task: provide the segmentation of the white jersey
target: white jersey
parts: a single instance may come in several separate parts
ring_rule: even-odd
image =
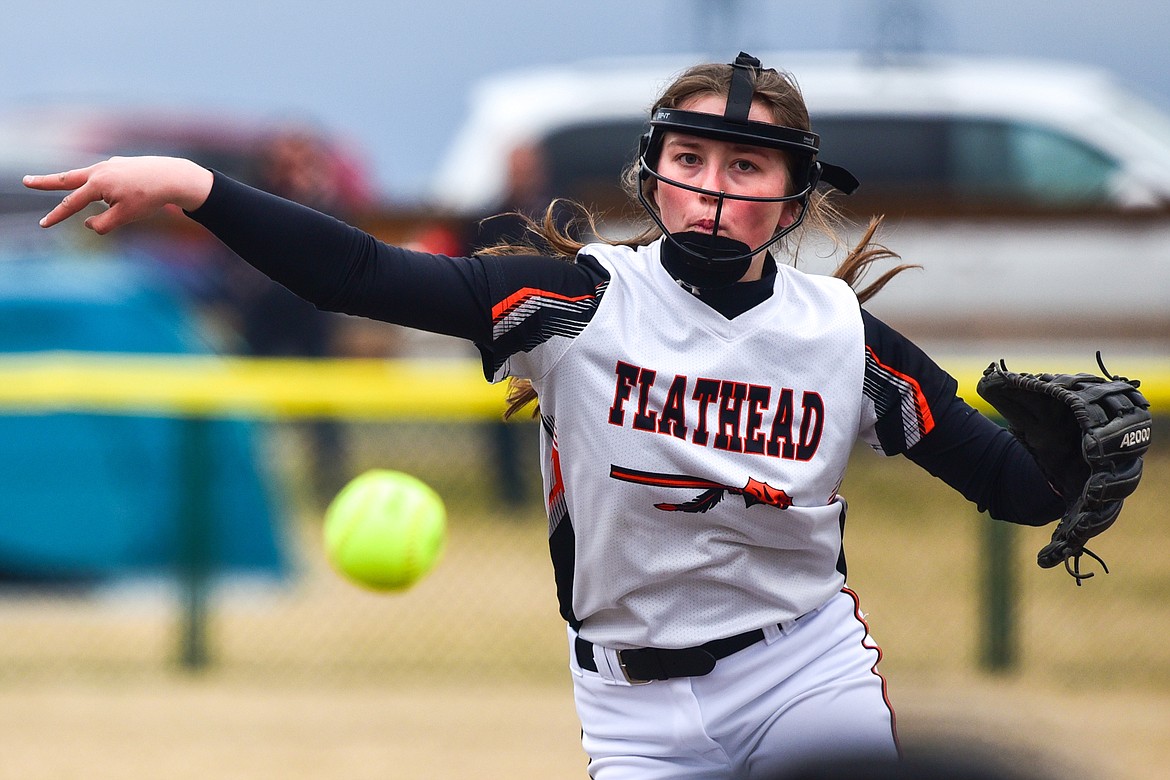
[[[685,647],[796,618],[824,604],[843,587],[839,565],[845,505],[838,492],[852,448],[860,433],[872,441],[873,405],[864,398],[865,354],[862,320],[856,294],[842,281],[780,266],[771,297],[730,321],[685,290],[661,267],[658,242],[638,249],[593,244],[584,250],[609,270],[610,280],[586,323],[510,356],[495,374],[530,378],[538,393],[544,422],[543,475],[552,528],[567,514],[574,528],[572,604],[582,638],[611,647]],[[563,300],[551,304],[573,307],[579,302]]]

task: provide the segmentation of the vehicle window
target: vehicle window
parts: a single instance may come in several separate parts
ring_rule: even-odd
[[[1019,201],[1021,189],[1009,128],[1004,122],[981,120],[960,120],[949,123],[951,173],[954,192],[962,197],[978,201],[1008,198]]]
[[[1110,180],[1120,165],[1094,148],[1046,128],[1024,125],[1014,125],[1009,130],[1009,142],[1014,164],[1016,182],[1022,192],[1039,202],[1058,204],[1090,203],[1108,197]]]
[[[1119,163],[1077,140],[1044,127],[989,119],[918,116],[867,117],[827,116],[815,121],[813,129],[821,136],[821,156],[825,161],[846,167],[862,182],[859,194],[869,199],[956,205],[996,203],[1038,206],[1069,206],[1097,203],[1107,194]],[[625,201],[618,182],[622,169],[634,159],[645,122],[629,119],[584,123],[559,128],[543,139],[553,194],[604,207]]]
[[[1119,165],[1097,150],[1054,130],[1033,125],[984,120],[961,120],[952,127],[952,151],[958,191],[976,198],[998,197],[1033,205],[1062,206],[1094,203],[1108,197],[1110,181]]]
[[[828,117],[814,121],[812,129],[821,136],[820,156],[827,162],[845,167],[858,178],[867,195],[880,196],[928,195],[949,188],[951,176],[948,171],[947,128],[945,120],[926,118],[886,118]]]
[[[983,119],[955,119],[932,117],[892,117],[874,118],[830,117],[817,122],[813,129],[822,135],[821,149],[824,160],[845,166],[857,175],[867,196],[947,200],[974,203],[996,200],[1040,206],[1062,206],[1096,202],[1108,194],[1108,183],[1119,165],[1095,149],[1045,127]]]
[[[543,139],[553,196],[573,198],[583,203],[605,206],[625,201],[619,183],[622,170],[636,157],[640,137],[649,126],[643,120],[613,120],[585,123],[559,128]]]

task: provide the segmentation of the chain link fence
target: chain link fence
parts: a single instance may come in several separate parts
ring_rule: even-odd
[[[415,680],[426,677],[563,679],[566,654],[564,628],[557,611],[539,484],[536,424],[510,422],[503,445],[498,425],[417,421],[409,423],[345,423],[342,427],[347,472],[354,474],[373,467],[406,470],[433,484],[446,499],[450,515],[449,544],[437,569],[413,589],[397,594],[371,594],[343,580],[327,566],[320,545],[321,514],[328,496],[313,489],[311,437],[302,423],[263,423],[256,442],[283,511],[279,537],[290,564],[285,577],[214,577],[207,594],[201,667],[259,679],[320,680]],[[948,488],[902,458],[886,459],[858,449],[842,492],[851,502],[845,538],[852,587],[859,592],[874,637],[883,646],[885,674],[929,679],[985,669],[987,521]],[[1062,570],[1040,571],[1033,559],[1051,529],[1011,528],[1008,556],[1011,581],[1010,662],[998,672],[1052,683],[1170,690],[1170,574],[1162,562],[1170,533],[1162,519],[1170,483],[1170,457],[1155,443],[1143,483],[1117,524],[1095,547],[1112,568],[1079,587]],[[10,584],[0,587],[0,680],[76,677],[111,678],[185,672],[190,628],[179,579],[160,576],[69,586]],[[515,458],[515,472],[501,467],[501,458]],[[517,474],[520,484],[503,485]]]

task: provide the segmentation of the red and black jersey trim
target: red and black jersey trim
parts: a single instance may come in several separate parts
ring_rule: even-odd
[[[582,332],[592,318],[610,282],[606,280],[599,283],[591,294],[573,296],[533,287],[522,287],[492,307],[493,371],[497,370],[512,354],[529,351],[555,337],[575,338]]]
[[[863,385],[863,392],[874,404],[878,420],[879,435],[887,452],[902,452],[910,448],[933,429],[935,424],[932,412],[923,389],[915,378],[890,366],[883,364],[871,347],[867,345]]]
[[[560,466],[559,449],[555,427],[555,421],[551,416],[541,415],[541,423],[543,431],[548,443],[547,451],[550,459],[551,481],[546,499],[547,512],[549,523],[549,536],[553,534],[559,524],[568,514],[567,502],[564,481]]]
[[[576,545],[575,530],[569,513],[562,476],[560,472],[555,419],[547,415],[541,415],[542,433],[550,442],[549,452],[552,459],[552,477],[547,498],[547,507],[549,523],[549,534],[548,541],[560,614],[575,630],[580,628],[581,622],[574,613],[572,603],[575,573],[575,551]]]

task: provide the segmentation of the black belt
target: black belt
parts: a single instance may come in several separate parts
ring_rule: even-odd
[[[695,647],[677,649],[641,648],[616,651],[619,664],[628,682],[639,683],[683,677],[701,676],[711,673],[717,661],[763,640],[766,636],[761,628],[734,636],[709,642]],[[583,669],[594,672],[598,671],[593,654],[593,644],[577,636],[575,640],[575,652],[578,664]]]

